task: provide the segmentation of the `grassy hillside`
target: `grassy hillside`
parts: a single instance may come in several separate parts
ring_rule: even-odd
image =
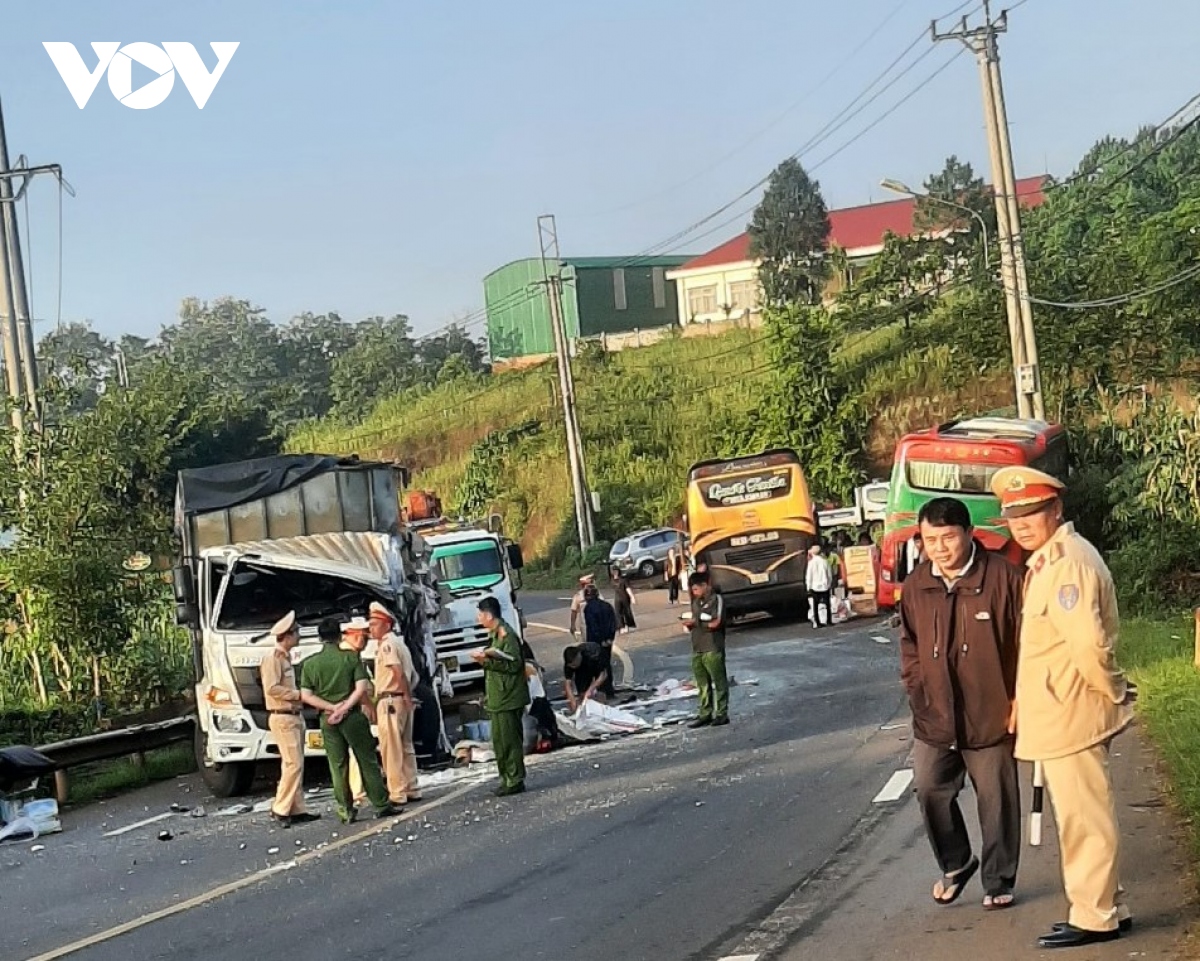
[[[358,425],[322,422],[294,433],[288,448],[384,457],[411,465],[417,486],[437,490],[453,509],[497,510],[530,557],[562,556],[572,538],[572,504],[561,419],[556,411],[557,381],[553,363],[531,369],[457,381],[420,396],[406,395],[385,399]],[[575,361],[576,389],[589,478],[603,501],[598,534],[608,541],[638,526],[677,522],[682,511],[685,470],[695,461],[722,454],[722,434],[751,410],[771,373],[764,331],[735,330],[712,338],[673,338],[653,346],[606,355],[586,352]],[[903,432],[961,414],[993,409],[1010,404],[1011,376],[1005,371],[963,373],[952,350],[938,346],[932,332],[891,328],[848,337],[838,352],[839,361],[859,374],[872,423],[865,452],[870,474],[887,477],[895,439]]]

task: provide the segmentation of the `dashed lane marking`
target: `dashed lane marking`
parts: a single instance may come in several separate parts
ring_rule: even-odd
[[[528,626],[553,632],[566,634],[571,632],[567,628],[563,628],[558,626],[533,621],[529,621]]]
[[[873,798],[873,803],[877,804],[897,801],[904,795],[913,780],[913,769],[904,769],[895,772],[879,793]]]

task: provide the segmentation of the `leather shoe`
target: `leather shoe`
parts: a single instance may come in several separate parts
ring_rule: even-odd
[[[1121,934],[1126,934],[1131,932],[1133,927],[1133,918],[1126,918],[1119,921],[1118,929]],[[1059,931],[1069,926],[1065,922],[1060,922],[1053,925],[1052,928],[1055,931]]]
[[[710,718],[699,717],[688,723],[687,728],[696,729],[708,726],[712,724],[712,719]]]
[[[282,828],[290,828],[293,819],[287,815],[281,815],[272,811],[270,814],[270,819]]]
[[[309,812],[304,812],[304,813],[292,815],[290,820],[294,823],[309,823],[320,820],[320,814]]]
[[[1037,942],[1039,947],[1046,949],[1075,947],[1108,942],[1116,940],[1120,937],[1121,933],[1119,929],[1108,931],[1093,931],[1079,928],[1069,924],[1062,924],[1061,928],[1057,924],[1050,934],[1040,937]]]

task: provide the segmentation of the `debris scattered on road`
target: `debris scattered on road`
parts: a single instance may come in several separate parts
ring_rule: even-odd
[[[297,867],[298,863],[295,859],[294,859],[275,865],[273,865],[265,869],[264,873],[273,873],[291,870]]]
[[[890,644],[892,639],[882,635],[872,635],[872,640],[877,643],[884,644]]]
[[[694,803],[697,808],[704,806],[706,802],[702,801],[698,801]]]
[[[908,725],[905,723],[896,723],[892,724],[887,724],[880,727],[880,731],[889,731],[906,728]]]
[[[267,855],[274,855],[278,854],[280,849],[277,847],[272,847],[267,850]]]
[[[169,841],[173,840],[174,836],[172,832],[168,830],[164,830],[159,833],[157,837],[159,841]]]
[[[173,813],[183,813],[187,811],[186,807],[178,803],[172,803],[170,806],[170,811]]]
[[[692,712],[681,710],[671,710],[655,717],[652,725],[655,729],[659,729],[685,721],[693,717]]]
[[[247,844],[243,842],[243,843],[239,844],[239,850],[245,850],[247,846]]]
[[[203,818],[207,816],[207,812],[203,806],[197,806],[189,812],[191,818]]]
[[[31,846],[30,852],[35,854],[41,852],[45,850],[45,845],[37,844]]]
[[[241,815],[253,812],[253,805],[242,803],[227,807],[215,812],[213,816],[218,817],[224,817]]]

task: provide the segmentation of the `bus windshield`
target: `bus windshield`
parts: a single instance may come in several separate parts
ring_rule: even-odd
[[[990,486],[993,476],[1006,465],[1000,464],[984,464],[964,462],[940,462],[909,460],[905,466],[905,475],[909,486],[916,489],[947,494],[991,494]]]
[[[452,591],[489,588],[504,580],[503,564],[496,543],[490,540],[481,540],[437,547],[432,554],[438,579]]]

